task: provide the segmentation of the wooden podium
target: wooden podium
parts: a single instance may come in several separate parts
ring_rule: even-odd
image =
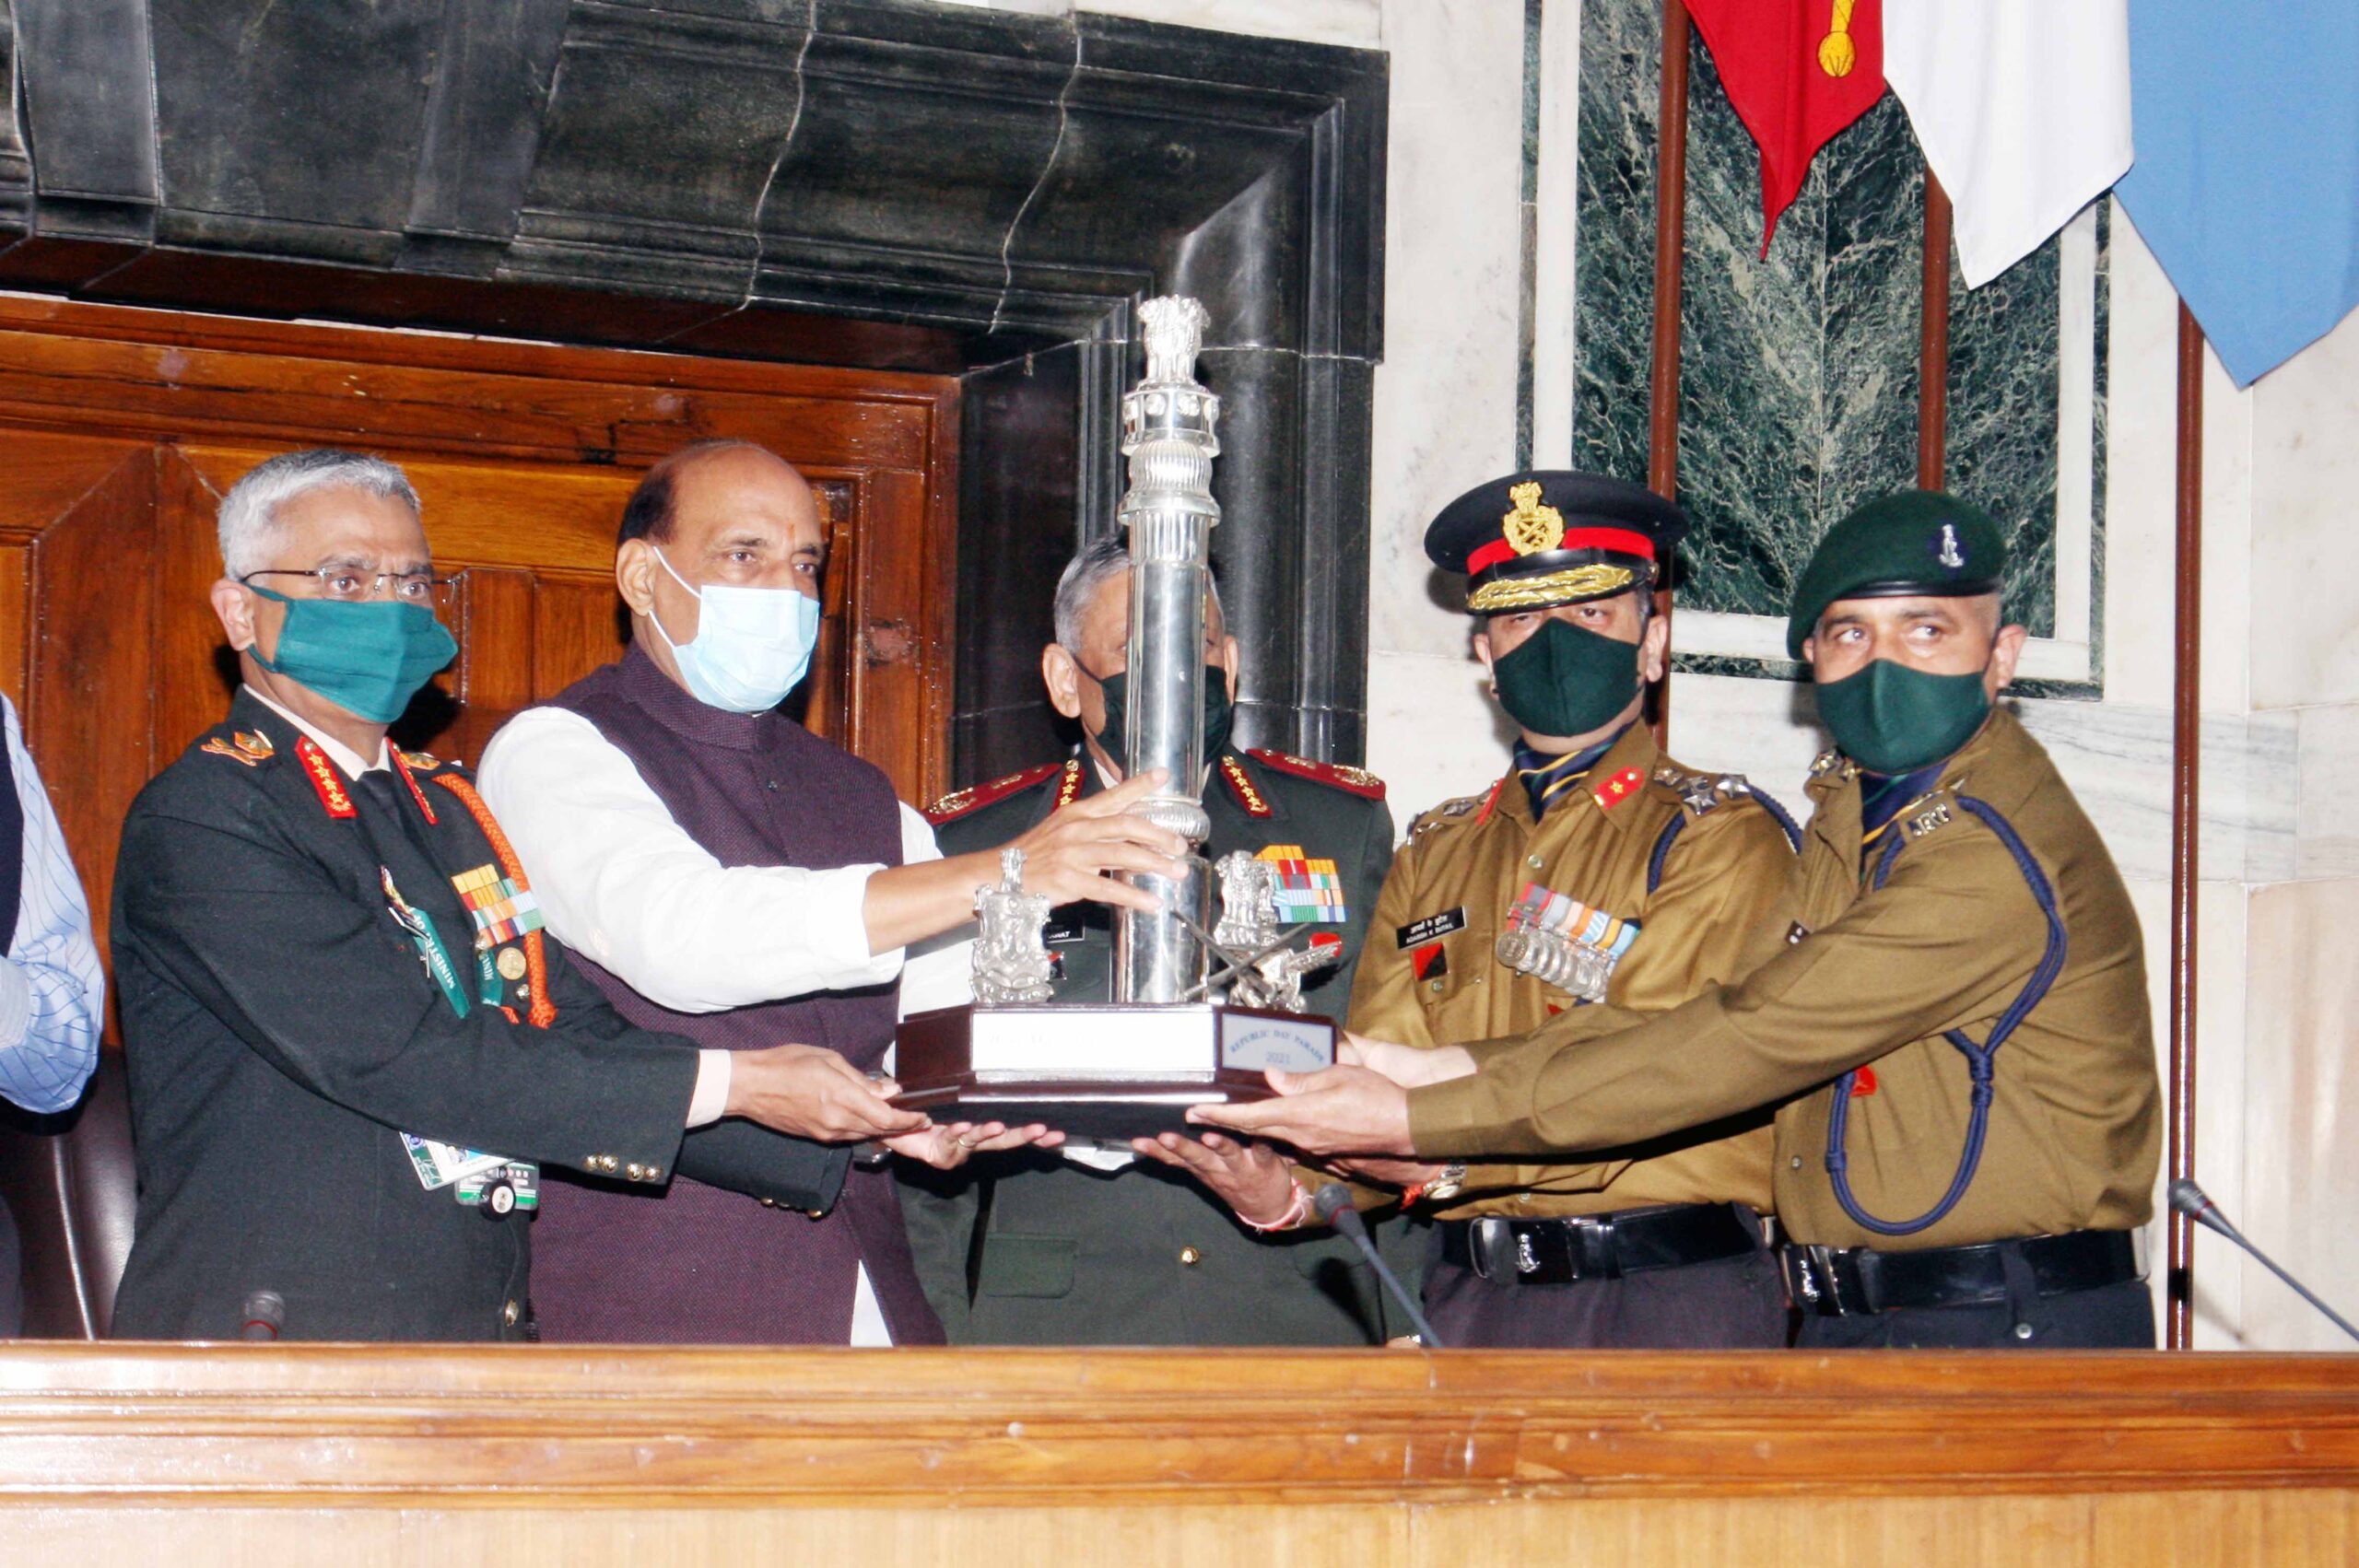
[[[0,1352],[0,1551],[14,1562],[224,1564],[274,1562],[633,1564],[793,1562],[826,1564],[1270,1564],[1274,1568],[1581,1562],[1593,1564],[2346,1563],[2359,1560],[2359,1358],[2186,1355],[1617,1354],[1376,1352],[813,1352],[19,1344]]]

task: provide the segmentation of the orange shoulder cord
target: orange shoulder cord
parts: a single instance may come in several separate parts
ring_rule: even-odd
[[[431,781],[453,793],[474,818],[492,849],[503,873],[521,893],[529,890],[529,883],[511,845],[481,796],[466,779],[452,773],[436,773]],[[556,1020],[557,1010],[548,995],[546,957],[543,932],[537,928],[523,934],[529,984],[532,995],[528,1018],[534,1026],[546,1029]]]

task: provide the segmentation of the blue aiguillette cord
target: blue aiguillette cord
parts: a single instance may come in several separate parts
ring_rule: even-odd
[[[1836,1082],[1825,1163],[1837,1203],[1854,1223],[1875,1235],[1898,1237],[1925,1231],[1947,1215],[1963,1198],[1977,1173],[1987,1137],[1995,1088],[1995,1058],[2000,1047],[2051,988],[2066,959],[2066,932],[2051,883],[2014,830],[1996,810],[1982,801],[1959,794],[1957,803],[1989,827],[2010,852],[2047,920],[2049,931],[2042,960],[2020,994],[2000,1017],[1983,1044],[1978,1045],[1957,1028],[1946,1031],[1943,1036],[1967,1059],[1971,1084],[1969,1118],[1959,1162],[1947,1191],[1930,1210],[1909,1221],[1888,1221],[1871,1214],[1857,1199],[1848,1181],[1846,1140],[1849,1106],[1858,1071],[1846,1072]],[[1884,887],[1905,838],[1895,836],[1880,858],[1872,882],[1875,890]]]

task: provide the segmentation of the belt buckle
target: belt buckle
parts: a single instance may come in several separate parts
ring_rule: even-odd
[[[1469,1256],[1474,1272],[1486,1281],[1517,1281],[1520,1277],[1515,1239],[1510,1223],[1501,1216],[1482,1216],[1468,1223]]]
[[[1823,1316],[1844,1316],[1851,1315],[1843,1303],[1842,1293],[1837,1281],[1836,1248],[1819,1244],[1790,1244],[1787,1255],[1795,1265],[1790,1272],[1790,1283],[1803,1307]]]

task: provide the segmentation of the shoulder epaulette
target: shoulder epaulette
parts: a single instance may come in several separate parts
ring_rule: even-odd
[[[1484,794],[1449,799],[1413,818],[1410,831],[1412,835],[1421,834],[1451,821],[1473,818],[1478,823],[1486,818],[1488,811],[1503,783],[1503,778]]]
[[[1218,759],[1216,769],[1242,810],[1254,819],[1273,816],[1273,811],[1268,801],[1233,755],[1224,753]]]
[[[1743,775],[1693,773],[1668,764],[1657,767],[1651,781],[1675,794],[1689,817],[1700,817],[1727,801],[1748,800],[1765,810],[1780,828],[1792,847],[1800,848],[1801,828],[1774,798],[1755,790]]]
[[[1249,754],[1257,761],[1279,772],[1310,779],[1379,802],[1385,800],[1386,789],[1382,779],[1364,770],[1349,766],[1323,763],[1271,749],[1249,748]]]
[[[1753,797],[1754,791],[1743,775],[1692,772],[1671,765],[1659,766],[1652,776],[1652,782],[1672,792],[1690,813],[1700,816],[1729,800]]]
[[[225,757],[252,768],[276,756],[276,747],[267,735],[260,731],[237,731],[226,737],[217,734],[206,739],[199,749],[205,754]]]
[[[1039,784],[1062,769],[1068,775],[1058,804],[1068,803],[1072,793],[1077,793],[1082,766],[1077,758],[1060,764],[1048,764],[948,793],[926,808],[922,813],[933,825],[939,826]]]

